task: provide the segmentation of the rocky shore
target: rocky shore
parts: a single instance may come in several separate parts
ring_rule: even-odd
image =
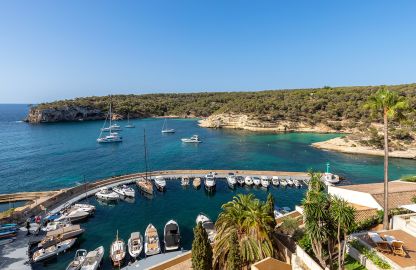
[[[94,120],[99,120],[105,118],[105,113],[98,109],[79,106],[65,106],[65,107],[45,109],[38,109],[37,107],[31,108],[25,121],[31,123],[43,123],[58,122],[71,121]]]

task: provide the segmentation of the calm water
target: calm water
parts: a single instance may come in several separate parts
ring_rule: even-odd
[[[125,129],[122,133],[124,140],[121,144],[98,145],[95,140],[102,125],[102,121],[32,125],[18,121],[26,115],[27,105],[0,105],[0,194],[8,192],[56,189],[82,182],[84,175],[88,181],[108,176],[144,170],[143,155],[143,128],[146,128],[151,169],[243,169],[304,171],[309,169],[324,170],[326,162],[330,161],[332,171],[347,178],[347,183],[360,183],[381,181],[383,174],[383,159],[378,157],[345,154],[322,151],[310,147],[310,143],[332,138],[338,135],[318,134],[262,134],[242,131],[205,129],[199,128],[195,120],[169,120],[168,126],[177,130],[176,134],[162,135],[160,131],[163,124],[163,119],[134,120],[135,129]],[[209,196],[202,190],[182,189],[177,181],[168,182],[168,189],[166,193],[159,193],[151,201],[139,196],[133,204],[122,202],[111,206],[98,204],[94,199],[89,200],[98,207],[96,216],[83,225],[88,230],[80,240],[80,246],[89,250],[95,248],[99,244],[104,246],[107,251],[118,229],[121,237],[127,240],[130,232],[139,230],[143,232],[149,222],[153,223],[162,234],[164,224],[172,218],[179,222],[183,237],[184,248],[190,248],[195,217],[201,210],[215,219],[223,203],[229,200],[237,193],[228,189],[224,183],[219,183],[218,189],[214,196]],[[269,190],[275,195],[277,205],[293,207],[300,202],[305,189],[279,189],[273,188]],[[390,178],[396,178],[409,174],[416,174],[416,161],[410,160],[390,159]],[[36,268],[61,269],[73,258],[74,250],[45,265]],[[187,137],[198,133],[204,142],[199,145],[187,145],[180,142],[180,137]],[[263,200],[266,196],[265,190],[247,190],[241,187],[237,192],[253,192]],[[105,268],[111,268],[107,252],[105,257]]]

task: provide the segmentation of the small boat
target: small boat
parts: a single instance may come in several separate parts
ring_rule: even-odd
[[[192,137],[188,138],[182,138],[181,141],[185,143],[201,143],[202,141],[200,140],[198,135],[193,135]]]
[[[146,229],[145,234],[145,245],[144,243],[145,254],[148,256],[154,255],[160,253],[160,243],[157,230],[156,229],[152,224],[149,224]]]
[[[101,128],[101,131],[106,132],[116,131],[120,131],[122,130],[120,126],[118,124],[114,123],[113,125],[112,123],[109,127]]]
[[[251,176],[246,176],[245,179],[244,183],[246,184],[244,185],[251,186],[253,185],[253,180]]]
[[[69,263],[69,264],[66,269],[67,270],[80,270],[83,263],[85,259],[87,254],[87,250],[83,249],[78,249],[80,250],[77,250],[73,261]]]
[[[322,180],[327,184],[335,184],[339,183],[340,180],[338,175],[333,174],[328,172],[325,172],[322,177]]]
[[[164,123],[162,127],[162,131],[160,132],[165,133],[175,133],[175,130],[173,129],[169,129],[167,126],[167,120],[165,117]]]
[[[56,230],[61,228],[66,227],[72,226],[72,225],[69,221],[65,220],[61,221],[54,221],[48,222],[46,226],[45,226],[40,230],[47,232]]]
[[[130,237],[128,241],[128,251],[131,257],[135,259],[139,256],[142,251],[143,247],[143,238],[140,232],[133,232]]]
[[[80,270],[97,270],[99,267],[103,257],[104,253],[104,248],[105,247],[101,246],[99,247],[93,251],[88,252],[84,261],[82,265]]]
[[[164,177],[160,176],[156,176],[154,180],[155,185],[157,190],[162,191],[164,191],[166,188],[166,179],[165,181]]]
[[[215,178],[213,174],[207,174],[205,177],[204,185],[206,190],[209,192],[214,191],[216,187],[216,183]]]
[[[127,120],[127,125],[125,125],[125,128],[135,128],[135,126],[134,125],[130,123],[129,113],[128,112],[127,118],[128,122]]]
[[[277,176],[273,176],[272,179],[272,183],[274,186],[278,186],[279,184],[279,177]]]
[[[189,177],[188,176],[184,176],[182,177],[181,178],[181,186],[188,186],[190,181]]]
[[[91,214],[80,209],[70,209],[68,210],[63,212],[60,216],[60,217],[55,219],[54,221],[64,221],[73,223],[76,222],[81,221],[88,218],[90,215]]]
[[[123,240],[118,238],[118,230],[117,232],[116,238],[113,242],[110,248],[110,258],[112,259],[114,267],[120,267],[124,258],[125,258],[126,252],[126,248],[125,244]]]
[[[287,183],[289,186],[293,186],[294,183],[292,179],[290,177],[288,180],[287,178]]]
[[[56,245],[61,242],[65,240],[74,238],[74,239],[85,232],[84,228],[83,230],[79,225],[72,225],[70,226],[64,227],[53,231],[47,232],[45,237],[38,243],[38,247],[41,248],[47,248],[51,246]]]
[[[217,233],[215,229],[214,223],[212,222],[208,216],[203,213],[201,213],[197,216],[196,220],[196,224],[201,223],[206,232],[207,232],[209,241],[212,243],[214,242],[215,237]]]
[[[141,179],[136,180],[136,184],[141,191],[146,194],[153,195],[153,186],[152,182],[144,178],[139,178]]]
[[[113,190],[116,193],[121,196],[126,197],[135,197],[135,192],[133,188],[129,187],[126,185],[121,185],[123,186],[114,187]]]
[[[168,251],[175,250],[179,249],[180,245],[180,238],[181,240],[179,226],[176,221],[172,220],[169,220],[166,224],[164,228],[164,240],[165,250]]]
[[[295,179],[294,178],[293,182],[296,187],[299,188],[302,186],[299,180]]]
[[[112,201],[117,200],[120,198],[118,194],[114,191],[105,187],[104,187],[100,189],[101,190],[94,195],[99,199],[106,201]]]
[[[192,183],[192,184],[195,189],[199,189],[201,185],[201,179],[199,177],[195,177]]]
[[[37,262],[47,259],[67,250],[73,246],[76,240],[75,238],[71,238],[58,243],[58,244],[50,246],[46,248],[42,248],[33,253],[32,259],[32,262],[36,263]]]
[[[282,187],[286,187],[288,184],[286,180],[287,179],[280,179],[280,184]]]
[[[245,180],[243,176],[236,176],[237,183],[241,186],[243,186],[245,184]]]
[[[98,138],[97,141],[99,143],[107,143],[122,142],[122,138],[118,133],[114,132],[110,132],[110,134],[106,136]]]
[[[255,176],[252,177],[254,185],[256,186],[260,186],[261,184],[261,179],[259,177]]]
[[[269,179],[267,176],[261,176],[261,186],[264,188],[268,188],[270,184]]]
[[[84,204],[78,203],[73,205],[69,208],[72,209],[79,209],[83,211],[87,212],[91,214],[95,212],[96,208],[94,205],[88,204]]]
[[[227,183],[229,187],[229,188],[234,189],[236,187],[237,181],[235,176],[233,175],[229,175],[227,178]]]

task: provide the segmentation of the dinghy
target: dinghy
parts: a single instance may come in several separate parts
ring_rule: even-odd
[[[69,263],[69,264],[66,269],[67,270],[80,270],[83,263],[87,254],[87,251],[84,249],[81,249],[77,250],[73,261]]]
[[[82,265],[80,270],[97,270],[99,267],[103,257],[104,252],[104,248],[105,247],[101,246],[99,247],[93,251],[88,252],[84,261]]]
[[[145,234],[145,246],[144,244],[145,254],[148,256],[154,255],[160,253],[160,243],[157,231],[155,227],[151,224],[149,224],[146,229]]]
[[[169,220],[166,224],[164,228],[164,240],[165,250],[168,251],[175,250],[179,249],[180,245],[180,238],[181,240],[179,226],[177,222],[173,220]]]
[[[142,251],[143,247],[143,238],[140,232],[133,232],[130,237],[128,241],[128,251],[131,257],[135,259],[139,256]]]

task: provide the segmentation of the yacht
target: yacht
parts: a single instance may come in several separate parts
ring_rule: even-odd
[[[264,188],[268,188],[270,184],[269,179],[267,176],[261,176],[261,186]]]
[[[136,180],[136,184],[140,190],[141,191],[145,194],[153,195],[153,187],[152,182],[144,178],[139,178],[141,179]]]
[[[260,186],[261,184],[261,179],[259,177],[255,176],[253,176],[252,179],[255,186]]]
[[[253,184],[253,180],[251,176],[246,176],[244,181],[245,185],[250,186],[254,185]]]
[[[207,232],[209,241],[212,243],[214,242],[215,237],[217,233],[215,229],[214,223],[212,222],[208,216],[203,213],[201,213],[197,216],[196,220],[196,224],[201,223],[206,232]]]
[[[48,222],[46,226],[45,226],[40,230],[47,232],[56,230],[61,228],[66,227],[72,226],[72,224],[68,221],[64,220],[62,221],[54,221]]]
[[[123,186],[114,187],[113,190],[116,193],[121,196],[126,197],[135,197],[135,192],[133,188],[129,187],[126,185],[121,185]]]
[[[32,255],[32,260],[34,263],[47,259],[67,250],[73,246],[76,240],[75,238],[71,238],[58,243],[55,245],[50,246],[46,248],[42,248],[34,252],[33,257]]]
[[[105,247],[101,246],[92,251],[88,252],[84,261],[82,265],[80,270],[97,270],[99,267],[101,263],[104,253],[104,248]]]
[[[295,179],[294,178],[293,182],[295,186],[295,187],[300,188],[302,186],[299,180]]]
[[[272,183],[274,186],[278,186],[279,184],[279,177],[277,176],[273,176],[272,179]]]
[[[145,254],[148,256],[155,255],[159,253],[160,253],[161,249],[160,248],[160,243],[158,233],[155,227],[151,224],[149,224],[146,229],[145,234],[145,245],[144,243]]]
[[[181,240],[179,226],[177,222],[173,220],[169,220],[166,224],[164,228],[164,242],[165,250],[168,251],[175,250],[179,249],[180,245],[180,238]]]
[[[71,225],[73,226],[69,226],[58,229],[53,231],[47,232],[45,236],[38,244],[38,248],[44,248],[44,249],[57,244],[65,240],[74,238],[74,239],[79,236],[85,232],[84,228],[83,230],[79,225]]]
[[[280,179],[280,184],[282,187],[286,187],[288,184],[286,180],[287,179]]]
[[[236,176],[237,183],[241,186],[243,186],[245,182],[244,177],[242,176]]]
[[[236,176],[234,175],[230,175],[228,176],[227,177],[227,183],[230,188],[233,189],[235,188],[237,183]]]
[[[85,212],[87,212],[91,214],[93,214],[95,212],[96,208],[94,205],[88,204],[77,203],[69,207],[71,209],[76,210],[74,209],[79,209]]]
[[[120,197],[116,192],[112,190],[105,187],[104,187],[100,189],[101,190],[94,195],[99,199],[106,201],[111,201],[118,200]]]
[[[195,177],[192,183],[192,184],[195,189],[199,189],[201,185],[201,179],[199,177]]]
[[[167,120],[165,117],[164,123],[162,127],[162,128],[161,132],[164,133],[175,133],[175,130],[171,128],[169,129],[167,126]]]
[[[288,180],[287,178],[287,183],[289,186],[293,186],[294,183],[292,179],[290,177]]]
[[[181,179],[181,186],[188,186],[190,181],[189,177],[187,176],[183,176]]]
[[[97,141],[97,142],[102,143],[107,143],[122,142],[122,138],[118,133],[114,132],[110,132],[110,134],[106,136],[98,138]]]
[[[130,123],[129,113],[128,112],[127,119],[127,125],[125,125],[125,128],[135,128],[135,125]]]
[[[155,185],[157,190],[162,191],[164,191],[166,188],[166,179],[165,181],[164,177],[160,176],[156,176],[154,180]]]
[[[87,250],[84,249],[80,249],[76,251],[74,259],[72,262],[70,262],[66,269],[67,270],[80,270],[83,263],[85,259],[87,254]]]
[[[193,135],[192,137],[188,138],[182,138],[181,141],[185,143],[201,143],[202,141],[200,140],[198,135]]]
[[[101,128],[101,131],[105,132],[116,131],[120,131],[122,130],[120,125],[119,125],[115,123],[113,124],[112,124],[108,127]]]
[[[113,262],[113,266],[121,268],[120,267],[125,257],[126,253],[126,246],[123,240],[118,238],[118,230],[117,232],[116,238],[113,242],[110,248],[110,257]]]
[[[81,209],[68,209],[61,213],[61,215],[53,221],[70,222],[76,222],[81,221],[88,218],[91,214],[91,213],[84,211]]]
[[[216,187],[216,183],[215,178],[213,174],[207,174],[205,177],[204,185],[206,190],[209,192],[214,191]]]
[[[128,241],[128,251],[131,257],[135,259],[139,256],[142,251],[143,247],[143,238],[140,232],[133,232],[130,237]]]
[[[119,128],[121,127],[116,124],[112,124],[112,106],[110,101],[110,106],[109,113],[105,120],[104,125],[104,126],[101,130],[99,137],[97,140],[98,143],[107,143],[122,142],[122,137],[116,132],[114,131],[122,130]],[[109,134],[110,135],[103,136],[103,132],[107,132],[108,130]],[[109,120],[109,126],[105,127],[107,121],[107,117]]]

